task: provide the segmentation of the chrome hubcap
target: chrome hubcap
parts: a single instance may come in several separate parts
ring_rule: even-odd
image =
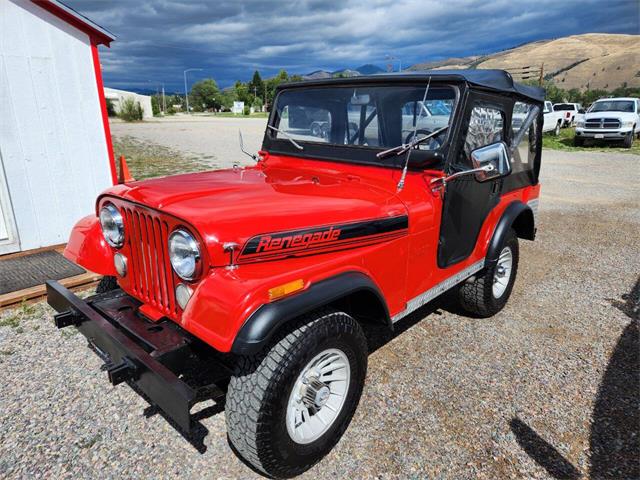
[[[500,298],[505,292],[509,283],[513,265],[513,255],[511,250],[508,246],[501,251],[495,271],[493,282],[492,291],[494,298]]]
[[[337,349],[328,349],[315,356],[303,369],[295,382],[288,401],[286,416],[286,424],[288,433],[294,442],[301,444],[307,444],[313,442],[325,433],[337,418],[344,404],[348,391],[350,376],[350,367],[348,359],[344,353]]]

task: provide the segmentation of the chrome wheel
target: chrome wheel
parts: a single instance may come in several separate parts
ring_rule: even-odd
[[[509,247],[505,247],[501,252],[495,270],[493,281],[493,286],[492,290],[494,298],[498,299],[504,294],[510,281],[513,265],[513,255],[511,250]]]
[[[303,369],[296,381],[290,394],[287,406],[286,419],[286,424],[289,435],[294,442],[301,444],[307,444],[316,440],[324,434],[334,422],[341,411],[347,396],[351,374],[349,361],[347,357],[340,349],[328,349],[315,356]]]

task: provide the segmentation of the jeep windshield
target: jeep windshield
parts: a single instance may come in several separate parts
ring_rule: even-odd
[[[298,87],[283,90],[277,97],[270,125],[278,130],[268,129],[267,135],[273,140],[285,140],[289,137],[302,145],[333,147],[344,147],[352,151],[356,149],[370,152],[366,158],[361,155],[359,159],[374,161],[376,152],[410,142],[416,129],[416,141],[442,128],[442,132],[414,147],[418,150],[434,151],[441,148],[447,140],[447,127],[451,121],[456,99],[456,91],[451,86],[437,86],[432,84],[424,101],[425,85],[353,86],[340,85],[304,88]],[[317,151],[328,151],[324,148]]]
[[[635,110],[634,101],[599,101],[595,102],[589,111],[589,113],[596,112],[622,112],[633,113]]]

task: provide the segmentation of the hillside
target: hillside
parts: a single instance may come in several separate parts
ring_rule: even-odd
[[[564,89],[579,88],[612,90],[621,86],[640,87],[640,35],[606,34],[595,33],[570,36],[557,39],[532,42],[515,48],[484,56],[476,56],[461,58],[454,58],[417,64],[408,70],[476,68],[494,68],[514,71],[521,67],[532,66],[538,68],[544,63],[544,78]]]

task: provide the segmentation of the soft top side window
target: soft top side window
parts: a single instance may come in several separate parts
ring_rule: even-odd
[[[477,102],[473,108],[470,115],[468,128],[463,150],[465,157],[466,155],[465,163],[468,163],[466,159],[469,159],[472,151],[478,148],[503,140],[504,120],[505,116],[504,112],[497,107],[489,105],[483,102]]]
[[[511,157],[512,173],[516,173],[533,169],[536,152],[536,134],[538,126],[538,122],[534,121],[529,130],[527,135],[525,135],[519,145],[517,145]],[[511,124],[511,129],[510,144],[512,144],[519,132],[530,111],[534,108],[534,105],[525,102],[517,101],[514,105]]]

